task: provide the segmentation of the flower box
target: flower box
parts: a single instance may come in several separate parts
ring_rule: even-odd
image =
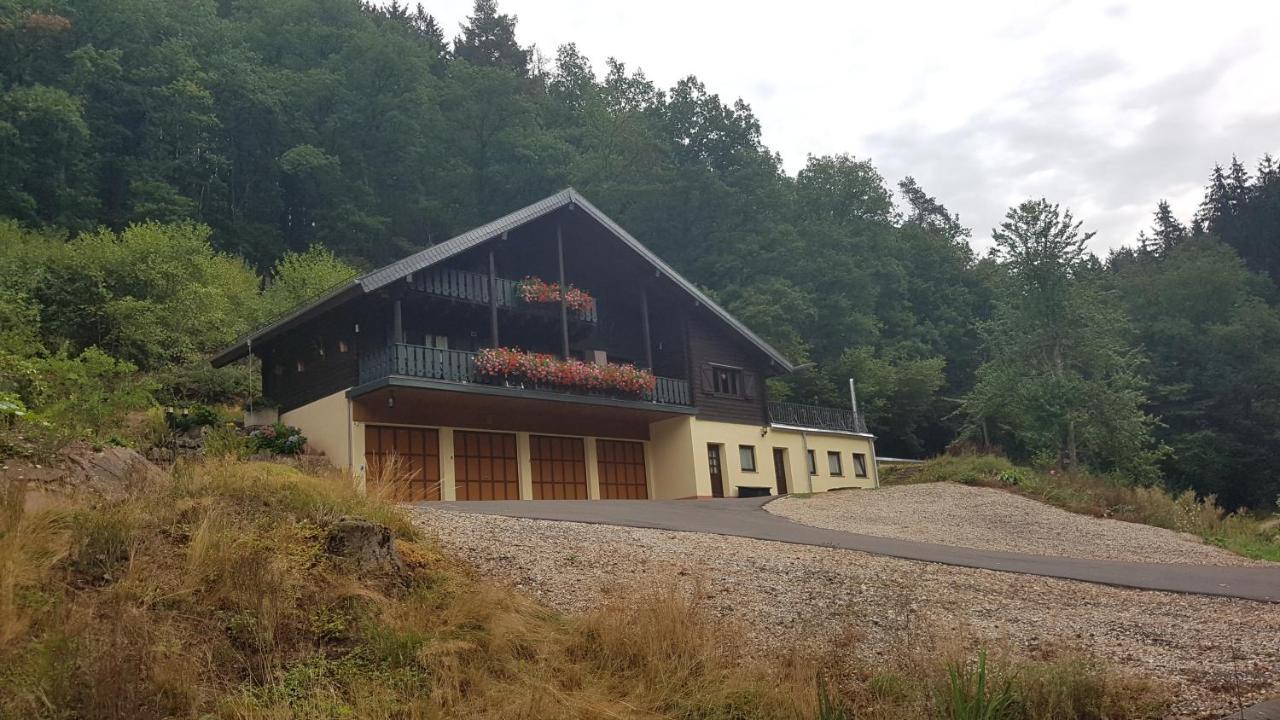
[[[628,364],[596,364],[575,360],[563,360],[548,354],[527,352],[512,348],[485,348],[476,353],[475,366],[477,374],[488,379],[498,379],[582,390],[607,392],[639,397],[653,393],[657,379],[649,372]]]
[[[529,276],[518,282],[516,286],[519,297],[524,303],[559,303],[561,298],[559,283],[549,283],[535,276]],[[581,313],[587,313],[595,308],[595,299],[587,292],[570,284],[565,297],[565,303],[568,308]]]

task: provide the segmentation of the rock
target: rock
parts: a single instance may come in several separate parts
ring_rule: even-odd
[[[65,473],[56,484],[61,485],[74,492],[82,491],[109,499],[120,498],[143,490],[166,479],[166,475],[163,471],[134,449],[122,447],[106,447],[100,450],[96,450],[84,443],[75,443],[60,453]]]
[[[329,528],[325,550],[331,555],[351,563],[362,573],[393,574],[399,576],[407,575],[407,568],[395,547],[392,534],[388,527],[359,518],[351,517],[341,517]]]

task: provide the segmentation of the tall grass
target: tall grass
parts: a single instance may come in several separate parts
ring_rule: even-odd
[[[697,593],[659,586],[610,602],[583,616],[563,617],[509,590],[488,584],[424,539],[395,506],[360,492],[341,474],[310,475],[282,465],[212,459],[177,467],[172,481],[109,504],[26,512],[16,489],[5,494],[0,517],[0,717],[51,718],[229,717],[234,718],[684,718],[690,720],[908,718],[942,716],[948,669],[972,657],[924,633],[902,633],[895,656],[851,663],[841,658],[756,658],[744,652],[737,629],[703,611]],[[1131,717],[1139,686],[1097,664],[1034,662],[1005,653],[993,659],[987,671],[1002,684],[1012,677],[1021,718]],[[402,577],[368,576],[325,556],[326,527],[343,516],[361,516],[390,526],[408,571]],[[1100,714],[1062,714],[1096,695]]]
[[[1280,523],[1245,511],[1229,512],[1218,506],[1214,497],[1197,498],[1193,490],[1175,494],[1158,487],[1136,486],[1086,472],[1063,472],[1041,471],[1015,465],[1002,456],[964,454],[940,456],[923,464],[885,468],[881,478],[886,485],[947,481],[1005,489],[1073,512],[1139,523],[1197,535],[1209,542],[1247,557],[1280,561]]]

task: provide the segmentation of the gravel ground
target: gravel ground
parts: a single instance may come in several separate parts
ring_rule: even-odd
[[[703,534],[485,516],[430,508],[412,508],[418,523],[447,549],[470,561],[479,571],[566,613],[586,611],[611,595],[672,584],[697,590],[710,616],[721,617],[753,648],[766,652],[854,650],[863,658],[885,654],[907,624],[919,623],[949,634],[967,634],[992,641],[1007,641],[1026,651],[1066,644],[1172,685],[1178,697],[1175,717],[1209,718],[1238,701],[1253,702],[1280,689],[1280,606],[1239,600],[1138,591],[1074,582],[908,561],[847,551]]]
[[[1249,559],[1204,543],[1194,536],[1145,525],[1076,514],[1002,490],[942,482],[824,493],[805,498],[783,498],[765,505],[766,510],[803,524],[869,535],[968,547],[1081,558],[1191,564],[1255,566],[1273,564]]]

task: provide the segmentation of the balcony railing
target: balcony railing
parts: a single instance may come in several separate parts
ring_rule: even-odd
[[[479,304],[489,304],[489,278],[486,274],[440,268],[417,273],[413,276],[412,285],[418,291],[433,295]],[[558,312],[558,303],[526,303],[520,298],[517,281],[504,278],[495,278],[495,292],[498,306],[537,312]],[[586,322],[596,323],[598,319],[598,311],[594,306],[586,310],[569,310],[570,315]]]
[[[475,353],[406,344],[395,344],[362,353],[359,360],[359,379],[362,384],[394,375],[427,379],[464,384],[480,384],[500,386],[502,382],[479,375],[475,369]],[[620,393],[578,390],[556,386],[523,383],[520,387],[526,389],[627,400],[637,400],[672,405],[692,406],[691,395],[687,381],[657,376],[656,390],[641,397]]]
[[[783,402],[771,402],[768,406],[770,421],[776,424],[810,428],[862,433],[868,433],[864,417],[860,413],[856,416],[851,410]]]

